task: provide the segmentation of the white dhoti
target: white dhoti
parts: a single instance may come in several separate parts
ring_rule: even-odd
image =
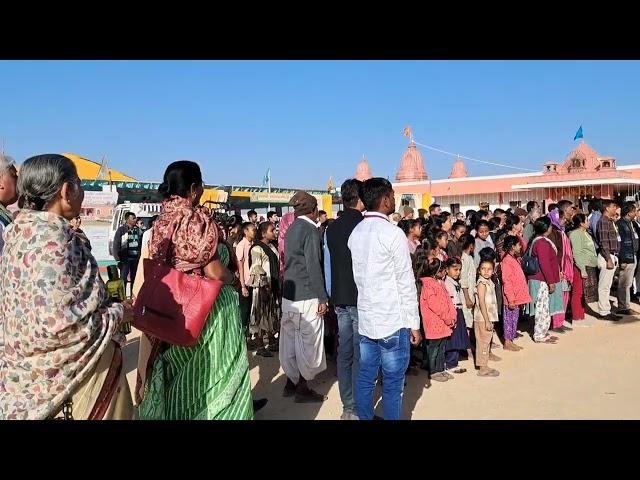
[[[312,380],[319,373],[326,369],[326,363],[324,347],[324,321],[322,316],[318,315],[318,299],[313,299],[293,302],[283,297],[281,324],[279,339],[279,359],[285,375],[297,385],[300,375],[307,380]]]

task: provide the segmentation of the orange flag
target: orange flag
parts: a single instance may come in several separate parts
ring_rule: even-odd
[[[405,127],[403,132],[404,136],[410,137],[409,136],[411,135],[411,131],[410,127]]]

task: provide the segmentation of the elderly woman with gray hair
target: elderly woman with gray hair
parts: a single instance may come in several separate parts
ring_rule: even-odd
[[[84,195],[75,166],[68,158],[54,153],[29,158],[22,166],[17,186],[20,212],[5,232],[5,245],[0,264],[0,419],[132,419],[133,404],[123,368],[121,348],[115,340],[120,322],[132,320],[130,304],[112,304],[99,273],[97,262],[81,240],[74,232],[69,222],[79,214]]]

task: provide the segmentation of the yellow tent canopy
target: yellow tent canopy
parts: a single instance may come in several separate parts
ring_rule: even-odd
[[[97,179],[101,164],[71,153],[63,153],[63,155],[73,161],[76,167],[81,180],[93,180]],[[136,179],[126,175],[114,169],[108,168],[107,180],[109,178],[114,181],[136,181]]]

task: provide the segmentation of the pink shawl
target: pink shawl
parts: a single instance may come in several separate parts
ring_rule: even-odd
[[[288,228],[292,225],[296,218],[293,212],[288,212],[282,216],[279,226],[278,245],[278,250],[280,262],[280,278],[282,279],[284,276],[285,245],[285,235]]]

